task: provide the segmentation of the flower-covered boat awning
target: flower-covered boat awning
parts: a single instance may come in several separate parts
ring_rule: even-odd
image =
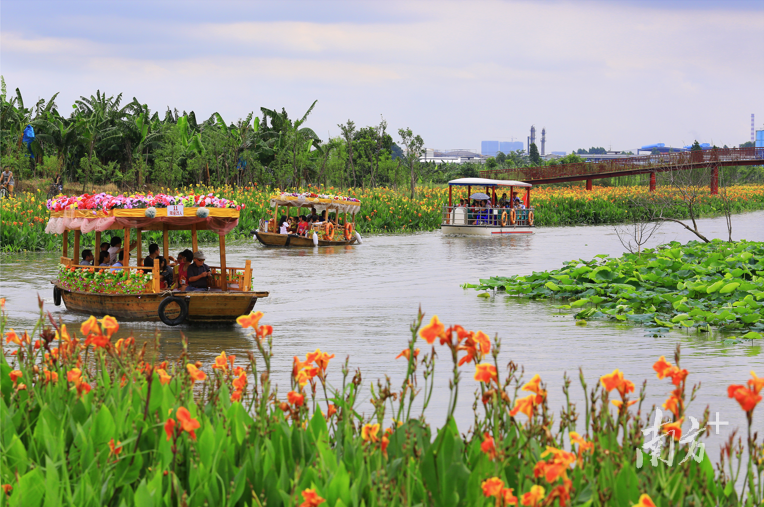
[[[52,212],[44,232],[51,234],[61,234],[66,230],[79,230],[84,233],[95,231],[100,231],[130,228],[138,228],[144,230],[163,230],[166,226],[167,230],[190,230],[194,225],[197,230],[212,230],[219,234],[226,234],[235,228],[238,223],[240,211],[233,209],[182,207],[183,216],[168,216],[168,208],[120,209],[115,209],[108,211],[101,211],[72,209],[64,211]]]
[[[128,228],[138,228],[144,230],[189,230],[193,228],[200,230],[212,230],[219,234],[226,234],[235,228],[238,223],[240,212],[245,206],[211,194],[176,196],[161,194],[114,196],[102,193],[93,195],[85,194],[78,196],[61,196],[48,200],[47,206],[51,213],[45,232],[51,234],[61,234],[67,230],[79,230],[83,233]]]
[[[361,202],[357,199],[343,196],[308,193],[281,193],[271,197],[270,202],[270,207],[281,206],[291,206],[309,208],[315,207],[318,213],[325,210],[350,213],[354,215],[360,210]]]

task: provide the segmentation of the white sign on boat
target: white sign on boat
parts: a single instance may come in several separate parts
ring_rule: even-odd
[[[181,205],[172,205],[167,207],[167,216],[169,217],[173,216],[178,217],[183,217],[184,215],[184,207]]]

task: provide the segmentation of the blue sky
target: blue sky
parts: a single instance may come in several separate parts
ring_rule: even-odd
[[[383,115],[393,131],[405,126],[422,135],[428,148],[480,148],[480,140],[525,140],[531,124],[547,129],[548,151],[600,146],[622,149],[660,142],[680,147],[697,140],[732,146],[750,137],[750,113],[757,114],[757,129],[764,123],[764,1],[502,1],[440,2],[352,1],[215,1],[3,1],[0,8],[0,69],[10,90],[19,86],[27,101],[59,92],[59,108],[63,113],[76,97],[101,91],[135,97],[153,109],[194,110],[201,119],[217,111],[229,122],[264,107],[285,108],[293,116],[301,115],[316,98],[319,102],[308,123],[323,137],[338,135],[337,124],[352,118],[359,127],[376,123]]]

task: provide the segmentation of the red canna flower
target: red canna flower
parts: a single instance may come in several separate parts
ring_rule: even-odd
[[[508,506],[513,505],[518,506],[518,497],[514,496],[512,488],[503,488],[500,495],[504,503],[504,506]]]
[[[233,386],[236,390],[241,391],[246,387],[247,383],[247,377],[245,372],[241,372],[239,376],[233,381]]]
[[[91,385],[85,382],[82,382],[78,384],[77,383],[76,388],[79,396],[89,393],[92,388]]]
[[[495,366],[487,363],[476,364],[476,372],[473,378],[477,381],[481,381],[488,384],[493,380],[498,382],[497,372]]]
[[[242,395],[242,391],[238,390],[236,390],[231,394],[230,399],[230,401],[233,402],[241,401]]]
[[[9,375],[14,385],[15,384],[16,384],[19,378],[23,376],[21,371],[19,370],[14,370],[9,373]]]
[[[534,507],[538,505],[540,501],[544,500],[545,494],[545,490],[542,486],[534,485],[529,492],[522,495],[522,505],[528,507]]]
[[[259,338],[263,339],[268,336],[272,335],[273,331],[273,327],[269,325],[262,325],[264,326],[259,326],[256,331],[256,336]]]
[[[237,323],[244,328],[248,328],[250,327],[256,329],[258,324],[260,320],[263,316],[263,313],[258,311],[250,314],[241,316],[236,319]]]
[[[167,441],[171,440],[173,436],[176,424],[174,419],[170,418],[168,418],[164,426],[165,431],[167,436]]]
[[[667,434],[672,435],[675,441],[680,441],[682,434],[682,430],[681,426],[683,421],[683,418],[679,420],[671,423],[665,424],[662,429],[663,433]]]
[[[293,391],[290,391],[287,396],[288,401],[289,403],[298,407],[302,406],[304,402],[304,395]]]
[[[107,348],[110,343],[110,341],[108,337],[99,333],[100,334],[92,334],[87,337],[85,342],[85,346],[93,345],[94,349]]]
[[[1,485],[3,490],[6,495],[10,496],[11,493],[13,488],[12,485],[8,484]]]
[[[484,496],[487,497],[499,496],[504,486],[504,482],[497,477],[493,477],[482,482],[481,486]]]
[[[743,410],[747,412],[753,411],[758,403],[758,402],[762,400],[762,396],[755,391],[748,388],[742,385],[730,385],[728,388],[728,398],[734,398],[738,402]]]
[[[122,452],[122,449],[121,442],[117,441],[115,445],[115,442],[113,438],[109,441],[110,455],[117,456]]]
[[[187,366],[187,370],[190,376],[193,381],[203,381],[206,379],[206,375],[203,371],[198,369],[196,365],[188,362]]]
[[[312,489],[306,489],[301,493],[304,500],[304,502],[300,504],[300,507],[316,507],[325,502],[326,500],[321,497]]]
[[[639,502],[636,504],[632,506],[634,507],[656,507],[655,503],[652,500],[650,496],[646,494],[642,494],[639,499]]]
[[[200,427],[200,423],[195,419],[191,418],[190,412],[184,407],[181,407],[177,410],[176,417],[181,426],[182,430],[188,432],[192,440],[196,440],[195,430]]]
[[[495,443],[493,438],[487,431],[484,435],[484,440],[481,444],[481,451],[488,455],[489,459],[494,460],[496,457],[496,452]]]
[[[653,369],[656,371],[658,379],[663,379],[666,375],[667,371],[673,366],[665,360],[665,356],[661,356],[657,362],[653,364]]]
[[[443,324],[438,319],[437,315],[434,315],[431,320],[430,323],[420,330],[419,334],[427,343],[431,345],[438,338],[445,338],[445,328]]]

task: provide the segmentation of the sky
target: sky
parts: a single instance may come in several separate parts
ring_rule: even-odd
[[[319,100],[307,123],[322,139],[339,135],[338,124],[352,119],[358,127],[378,124],[383,116],[390,132],[397,141],[397,129],[407,127],[422,136],[428,149],[480,148],[481,140],[526,141],[531,125],[547,130],[547,152],[599,146],[620,151],[660,142],[678,147],[697,141],[734,146],[750,139],[751,113],[756,113],[756,129],[764,129],[764,1],[733,0],[553,1],[397,1],[393,0],[295,1],[80,1],[3,0],[0,6],[0,70],[10,91],[18,87],[27,103],[59,93],[57,104],[64,115],[75,99],[100,92],[137,99],[162,114],[168,107],[195,112],[199,121],[218,111],[229,124],[262,107],[287,110],[291,118],[302,116],[314,100]]]

